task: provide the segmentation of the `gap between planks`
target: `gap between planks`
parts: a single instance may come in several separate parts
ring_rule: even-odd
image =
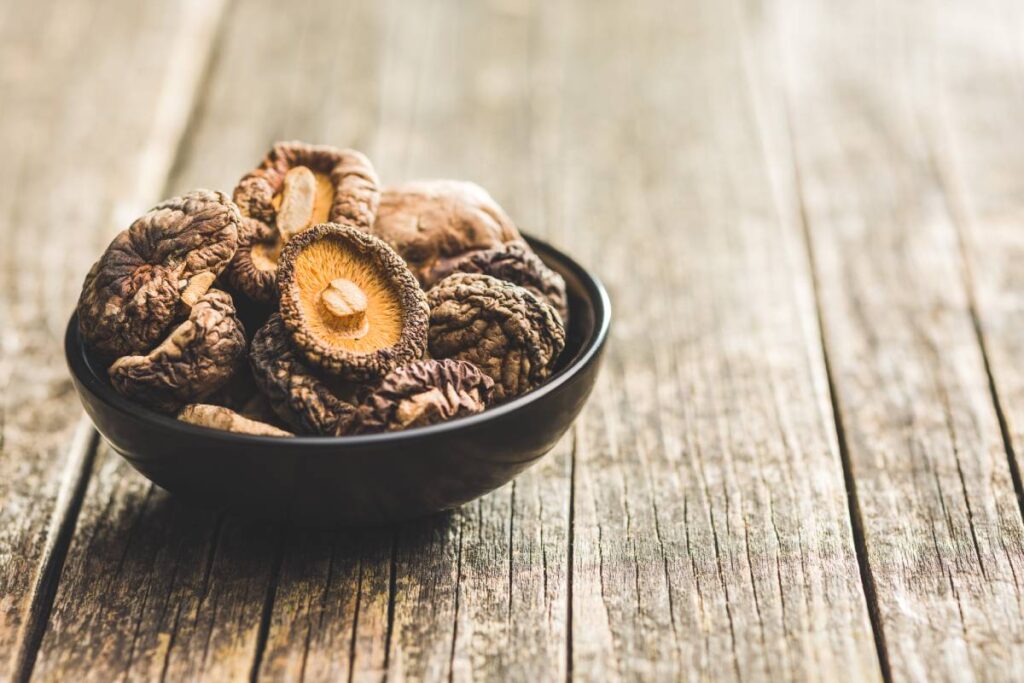
[[[807,213],[800,168],[796,152],[790,100],[782,87],[782,121],[779,130],[785,163],[780,165],[790,174],[791,187],[774,187],[778,203],[787,200],[778,195],[788,192],[790,201],[796,206],[794,218],[798,226],[811,283],[817,336],[827,383],[829,403],[831,409],[847,498],[848,512],[860,578],[882,678],[885,683],[892,683],[892,674],[875,583],[866,544],[864,526],[842,413],[827,343],[818,267]],[[766,161],[770,161],[773,156],[767,146],[769,125],[765,118],[763,95],[755,85],[755,62],[749,46],[753,43],[744,9],[740,0],[732,0],[739,33],[746,38],[740,41],[746,89],[750,98]],[[773,51],[771,55],[777,64],[781,62],[780,55]],[[768,169],[768,175],[776,186],[773,172]],[[785,220],[781,206],[779,206],[780,220]]]
[[[44,635],[59,582],[64,562],[75,528],[99,443],[99,436],[84,413],[80,418],[70,445],[66,467],[50,522],[41,565],[34,584],[28,622],[25,628],[26,634],[16,661],[14,681],[26,682],[30,679],[38,650]]]
[[[864,593],[883,680],[887,683],[892,681],[891,669],[876,589],[866,545],[864,526],[841,408],[834,377],[834,372],[827,345],[816,259],[802,191],[799,165],[793,152],[791,163],[800,225],[810,271],[820,343],[842,467],[854,544],[857,556],[860,577]],[[792,125],[787,102],[786,123],[787,140],[792,146]]]
[[[940,113],[940,133],[932,126],[922,125],[930,163],[956,234],[956,244],[971,323],[980,351],[989,391],[996,415],[1011,477],[1021,514],[1024,520],[1024,487],[1005,410],[997,388],[990,352],[982,326],[973,271],[967,243],[968,215],[966,208],[966,190],[952,160],[940,154],[939,149],[952,147],[952,136],[947,127],[948,123]],[[946,112],[945,101],[937,109],[941,112]]]

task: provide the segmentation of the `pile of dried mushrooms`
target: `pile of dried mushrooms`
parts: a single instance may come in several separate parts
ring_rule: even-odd
[[[78,304],[79,332],[92,352],[106,361],[112,388],[141,405],[191,423],[229,431],[272,436],[366,434],[428,425],[480,412],[544,383],[564,348],[568,306],[564,280],[532,252],[507,214],[482,187],[469,182],[446,180],[419,181],[382,189],[371,160],[356,150],[290,142],[276,144],[257,168],[243,175],[232,196],[200,189],[160,203],[118,235],[88,273]]]

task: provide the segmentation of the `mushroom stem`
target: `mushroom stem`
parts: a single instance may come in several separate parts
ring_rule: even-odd
[[[212,285],[216,277],[215,273],[209,271],[205,271],[196,275],[189,280],[185,288],[181,293],[181,298],[184,303],[191,308],[205,295]]]
[[[188,423],[232,432],[268,436],[291,437],[291,433],[261,422],[247,418],[225,407],[206,404],[189,404],[178,414],[178,420]]]
[[[339,332],[350,338],[361,338],[368,332],[369,324],[366,316],[367,306],[367,297],[360,287],[350,280],[343,278],[338,278],[331,281],[321,293],[320,298],[325,308],[331,316]]]
[[[277,213],[276,222],[282,242],[286,242],[293,236],[309,227],[313,218],[317,195],[317,184],[315,175],[310,169],[304,166],[296,166],[285,174],[280,207]]]

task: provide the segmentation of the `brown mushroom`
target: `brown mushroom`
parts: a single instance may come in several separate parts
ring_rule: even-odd
[[[176,321],[207,292],[216,277],[228,264],[236,250],[240,217],[237,209],[224,193],[203,190],[197,190],[158,204],[115,238],[87,275],[77,307],[81,335],[90,347],[110,357],[146,353],[162,338]]]
[[[110,366],[108,373],[112,386],[121,394],[153,409],[164,412],[175,412],[185,404],[202,399],[225,385],[245,360],[245,336],[229,295],[219,290],[209,290],[192,308],[188,319],[177,326],[160,344],[144,355],[127,355],[118,359]]]
[[[254,337],[250,351],[250,362],[256,382],[278,416],[287,424],[300,433],[338,436],[348,432],[355,413],[355,407],[335,394],[326,382],[317,377],[293,348],[280,314],[275,313]]]
[[[427,293],[430,307],[429,351],[433,358],[453,358],[473,362],[495,381],[494,397],[496,401],[507,400],[537,386],[550,375],[565,343],[565,332],[562,322],[553,308],[526,289],[487,275],[456,273],[445,278]]]
[[[395,367],[421,357],[425,351],[428,310],[424,293],[400,257],[378,238],[357,229],[328,223],[317,226],[293,238],[282,252],[279,271],[280,309],[282,318],[296,347],[313,366],[349,381],[362,382],[379,379]]]
[[[277,297],[276,274],[281,249],[292,237],[314,225],[330,221],[368,231],[373,223],[380,197],[378,177],[370,161],[359,151],[294,142],[276,144],[259,167],[242,178],[233,195],[245,219],[240,234],[240,247],[228,270],[227,276],[232,286],[256,301],[269,302]]]
[[[549,303],[559,314],[565,326],[568,322],[568,301],[565,281],[558,273],[546,266],[543,262],[525,243],[514,242],[491,249],[471,252],[450,262],[448,267],[450,272],[473,273],[486,274],[522,287]],[[450,273],[446,272],[442,276],[446,276]]]
[[[431,180],[413,182],[384,190],[372,232],[393,247],[406,262],[424,288],[429,288],[451,270],[449,262],[471,251],[494,248],[508,242],[521,241],[521,235],[512,221],[504,211],[484,189],[474,183],[454,180]]]
[[[363,401],[358,410],[357,433],[369,433],[398,430],[437,423],[482,412],[490,400],[494,385],[493,381],[472,363],[448,359],[440,360],[425,359],[397,368],[387,375],[378,387]]]
[[[188,423],[238,433],[267,436],[290,437],[295,435],[287,431],[282,430],[268,424],[248,418],[226,407],[207,404],[191,404],[184,407],[178,415],[179,420]]]

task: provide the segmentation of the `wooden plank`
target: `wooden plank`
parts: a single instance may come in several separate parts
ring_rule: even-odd
[[[1024,569],[1024,528],[972,318],[956,229],[935,168],[934,155],[922,128],[933,102],[921,96],[930,81],[928,33],[949,9],[924,4],[850,4],[825,8],[814,3],[791,2],[774,15],[786,70],[786,88],[800,195],[813,254],[828,359],[855,489],[892,680],[999,680],[1011,675],[1024,653],[1024,615],[1019,577]],[[972,40],[986,42],[983,32]]]
[[[154,200],[187,117],[195,84],[201,72],[220,4],[173,0],[153,2],[61,2],[5,3],[0,10],[0,99],[5,113],[0,121],[0,143],[6,158],[0,169],[0,289],[0,536],[0,681],[27,677],[45,623],[95,443],[70,384],[62,357],[63,330],[87,268],[126,217]]]
[[[281,530],[271,525],[248,522],[178,502],[136,474],[105,445],[99,454],[35,670],[34,679],[96,681],[128,679],[155,680],[238,680],[249,676],[256,649],[267,588],[273,568],[272,559],[281,539]]]
[[[560,116],[562,172],[552,194],[560,199],[562,220],[573,227],[572,249],[607,279],[617,311],[609,364],[578,435],[575,481],[572,650],[572,677],[585,680],[872,680],[881,676],[855,557],[841,466],[816,327],[810,277],[797,223],[778,205],[750,93],[745,40],[734,5],[708,2],[652,3],[620,5],[577,4],[563,26],[568,56]]]
[[[1024,24],[1024,14],[1018,2],[983,2],[972,8],[956,8],[940,13],[930,50],[937,73],[920,94],[933,104],[922,115],[940,182],[963,243],[973,308],[1004,430],[1004,438],[1012,457],[1018,498],[1024,498],[1020,480],[1021,459],[1024,455],[1024,375],[1018,362],[1024,355],[1024,273],[1019,266],[1024,260],[1024,138],[1014,125],[1024,110],[1024,94],[1018,36]]]

